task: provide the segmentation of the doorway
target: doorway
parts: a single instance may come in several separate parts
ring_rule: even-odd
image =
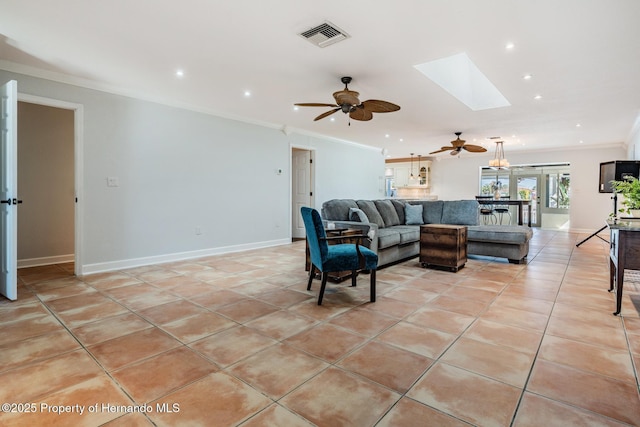
[[[543,189],[540,187],[541,175],[518,175],[520,176],[514,177],[516,182],[517,200],[531,200],[531,222],[532,226],[539,227],[541,222],[540,219],[541,212],[540,207],[540,198],[541,196],[540,191]],[[525,222],[529,219],[525,218]]]
[[[303,239],[306,237],[304,225],[300,211],[301,207],[314,207],[314,183],[313,179],[314,173],[313,163],[314,155],[314,151],[309,149],[292,147],[291,158],[291,192],[292,196],[291,211],[291,230],[292,240]]]
[[[18,94],[18,191],[23,202],[18,211],[17,268],[73,262],[75,275],[81,275],[80,203],[82,131],[82,106],[57,100],[22,94]]]

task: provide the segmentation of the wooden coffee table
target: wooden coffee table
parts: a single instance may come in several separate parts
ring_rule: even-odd
[[[444,267],[456,272],[465,265],[467,258],[467,227],[459,225],[435,224],[429,224],[420,226],[420,250],[419,261],[423,267],[432,266]]]

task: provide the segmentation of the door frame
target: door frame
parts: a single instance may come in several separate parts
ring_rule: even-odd
[[[83,134],[84,112],[82,104],[73,103],[56,99],[26,94],[18,92],[18,101],[68,110],[74,111],[74,182],[75,186],[74,233],[74,272],[76,276],[82,276],[83,241],[82,237],[84,212],[83,185]]]
[[[289,229],[289,239],[293,239],[293,226],[294,218],[292,213],[294,200],[293,195],[293,153],[294,149],[309,151],[311,160],[310,167],[310,189],[311,193],[310,200],[310,207],[315,208],[316,192],[316,181],[315,177],[316,161],[316,148],[311,146],[307,146],[294,144],[290,144],[289,154]]]
[[[535,209],[535,215],[531,220],[532,226],[537,227],[541,227],[542,217],[542,206],[541,202],[544,198],[546,190],[544,188],[544,175],[539,172],[541,171],[533,171],[528,174],[511,175],[510,180],[511,178],[510,186],[512,193],[512,198],[518,199],[518,178],[536,179],[536,199],[531,199],[532,207],[532,216]]]

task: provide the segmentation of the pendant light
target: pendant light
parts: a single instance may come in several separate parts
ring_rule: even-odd
[[[411,170],[410,179],[412,180],[416,179],[415,178],[413,174],[413,159],[414,153],[410,153],[411,157]]]
[[[489,163],[490,168],[499,170],[504,169],[508,169],[509,165],[510,165],[504,154],[503,141],[496,141],[496,148],[495,152],[494,159],[490,160]]]
[[[418,159],[418,169],[417,173],[419,182],[417,183],[420,184],[421,184],[421,178],[422,180],[421,172],[421,168],[420,163],[421,155],[419,154],[417,155]]]

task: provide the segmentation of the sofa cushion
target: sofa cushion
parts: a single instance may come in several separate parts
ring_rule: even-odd
[[[396,226],[392,229],[399,232],[400,238],[400,243],[401,245],[420,241],[420,226]]]
[[[423,206],[419,204],[415,205],[410,204],[406,203],[405,206],[405,224],[410,225],[419,225],[423,224]]]
[[[410,204],[419,205],[423,206],[423,223],[426,224],[433,224],[431,223],[439,224],[441,221],[444,201],[438,200],[436,201],[415,201],[409,202]]]
[[[385,224],[382,217],[378,211],[373,201],[365,200],[356,200],[357,207],[364,211],[364,212],[369,219],[369,222],[377,224],[379,228],[384,228]]]
[[[322,206],[322,215],[323,219],[327,220],[338,221],[350,221],[350,208],[359,208],[354,199],[334,199],[324,202]]]
[[[439,200],[437,201],[423,201],[423,220],[425,224],[437,224],[441,222],[444,203],[444,201]]]
[[[396,211],[391,201],[389,200],[375,200],[374,203],[383,220],[386,228],[387,227],[401,224],[399,219]]]
[[[403,200],[396,199],[392,199],[391,201],[395,209],[399,219],[399,224],[405,224],[405,219],[404,206],[406,202]]]
[[[398,245],[400,242],[400,234],[396,227],[390,228],[383,228],[378,230],[378,249],[382,249]]]
[[[349,220],[352,221],[357,222],[368,223],[370,222],[366,214],[361,209],[357,208],[350,208],[349,211],[350,211]]]
[[[457,201],[448,201],[444,202],[441,223],[444,224],[467,225],[479,225],[478,214],[478,209],[479,203],[475,200],[459,200]]]
[[[471,241],[476,241],[500,243],[521,244],[527,243],[533,235],[531,228],[525,226],[493,225],[481,225],[479,226],[470,226],[467,230],[467,239]]]

